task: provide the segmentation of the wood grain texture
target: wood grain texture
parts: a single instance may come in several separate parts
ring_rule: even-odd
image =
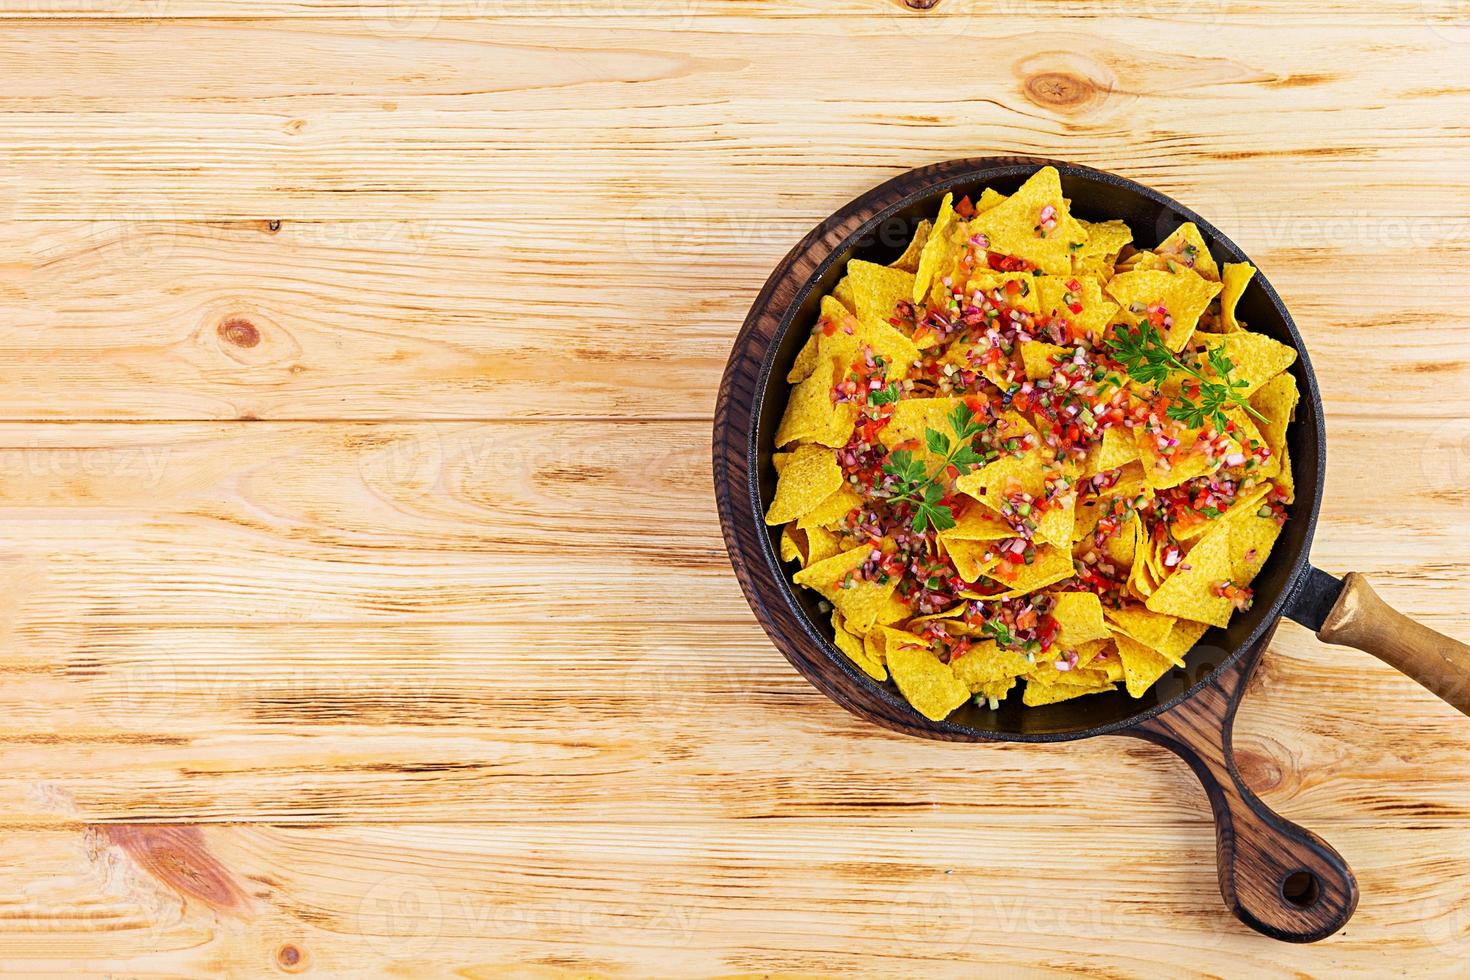
[[[913,165],[979,153],[1042,153],[1125,173],[1197,207],[1262,264],[1308,337],[1326,405],[1331,452],[1316,564],[1370,574],[1386,601],[1447,634],[1469,638],[1470,332],[1458,286],[1470,249],[1468,29],[1452,3],[960,3],[916,15],[889,1],[410,1],[4,0],[0,10],[0,496],[0,962],[12,974],[585,976],[589,974],[971,976],[979,970],[1457,976],[1470,949],[1470,745],[1461,715],[1381,663],[1283,623],[1239,712],[1233,744],[1242,779],[1272,808],[1328,838],[1355,869],[1364,897],[1348,930],[1304,949],[1261,940],[1220,910],[1206,797],[1181,761],[1123,738],[1037,747],[941,745],[863,727],[796,676],[755,625],[723,557],[706,456],[715,386],[739,322],[769,269],[814,223],[852,196]],[[983,54],[936,83],[934,48],[962,35]]]

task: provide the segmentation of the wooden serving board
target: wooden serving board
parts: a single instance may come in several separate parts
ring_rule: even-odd
[[[209,975],[974,975],[977,970],[1461,975],[1470,940],[1470,731],[1461,715],[1379,663],[1283,623],[1239,709],[1233,743],[1243,780],[1274,809],[1329,839],[1355,870],[1363,898],[1347,930],[1311,947],[1287,947],[1253,934],[1220,909],[1208,804],[1185,765],[1154,746],[1117,738],[1057,746],[938,744],[865,727],[810,688],[771,646],[749,613],[723,553],[709,474],[710,411],[729,344],[769,269],[815,222],[868,187],[913,166],[959,156],[1030,153],[1078,161],[1155,185],[1213,220],[1265,269],[1303,329],[1322,386],[1332,451],[1314,562],[1368,573],[1395,606],[1448,634],[1470,637],[1470,329],[1460,284],[1470,253],[1470,27],[1437,0],[1304,7],[1282,0],[1141,6],[1102,0],[940,4],[920,12],[886,0],[535,2],[125,0],[0,0],[0,716],[0,967],[16,974]],[[957,37],[984,53],[944,72]]]

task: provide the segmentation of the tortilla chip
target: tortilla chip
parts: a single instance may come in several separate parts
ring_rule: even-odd
[[[1185,619],[1176,619],[1174,625],[1164,643],[1158,647],[1157,651],[1177,666],[1184,666],[1185,656],[1209,628],[1208,624]]]
[[[846,444],[855,425],[860,408],[854,403],[832,403],[831,393],[838,377],[838,368],[835,361],[830,359],[818,365],[811,375],[793,388],[784,414],[779,425],[775,439],[777,446],[784,446],[799,440],[807,440],[836,449]]]
[[[852,574],[866,562],[874,549],[869,545],[862,545],[808,566],[793,575],[793,583],[810,588],[822,595],[842,614],[849,629],[857,633],[867,633],[874,626],[882,612],[890,608],[889,602],[897,586],[897,578],[892,578],[885,584],[863,580]],[[850,581],[854,584],[844,589],[844,583]]]
[[[1243,329],[1235,314],[1237,305],[1256,269],[1250,263],[1226,263],[1221,277],[1223,286],[1220,298],[1221,326],[1224,332],[1235,332]]]
[[[1007,455],[958,478],[955,483],[956,489],[983,502],[998,514],[1005,502],[1006,495],[1013,490],[1023,491],[1035,499],[1041,499],[1045,492],[1045,472],[1040,451],[1032,450],[1020,456]]]
[[[955,676],[963,682],[972,693],[978,692],[986,685],[998,680],[1020,676],[1032,669],[1033,665],[1024,654],[1014,650],[1001,649],[993,642],[986,642],[971,647],[964,655],[952,660],[950,666]]]
[[[1119,311],[1119,306],[1104,295],[1101,279],[1080,273],[1068,276],[1042,276],[1035,279],[1039,298],[1039,312],[1073,323],[1085,335],[1101,336]],[[1080,311],[1072,311],[1072,305],[1080,306]],[[1074,282],[1079,289],[1070,288]]]
[[[1240,492],[1234,502],[1217,518],[1204,520],[1199,523],[1186,526],[1173,528],[1174,537],[1181,542],[1190,541],[1202,536],[1229,519],[1248,514],[1253,514],[1259,509],[1260,503],[1270,491],[1272,485],[1268,482],[1263,482]]]
[[[887,651],[887,665],[900,691],[912,706],[928,719],[935,721],[942,720],[955,709],[970,699],[970,691],[951,669],[928,650],[901,647]]]
[[[813,527],[826,528],[834,528],[840,524],[853,509],[862,505],[864,499],[845,481],[841,486],[821,502],[798,519],[798,526],[805,531]]]
[[[1024,341],[1019,344],[1027,379],[1036,380],[1050,377],[1054,369],[1052,358],[1056,358],[1058,363],[1071,357],[1072,353],[1071,349],[1048,343],[1036,341]]]
[[[1152,436],[1142,428],[1134,430],[1145,479],[1149,487],[1156,490],[1174,487],[1191,479],[1211,473],[1223,465],[1223,457],[1217,457],[1213,463],[1202,449],[1196,448],[1200,433],[1196,431],[1183,431],[1179,436],[1181,443],[1172,458],[1167,459],[1160,453]]]
[[[1145,604],[1150,611],[1181,617],[1222,627],[1227,625],[1235,608],[1229,599],[1214,594],[1214,588],[1231,578],[1228,525],[1220,525],[1202,537],[1148,598]]]
[[[1122,307],[1117,317],[1131,327],[1144,318],[1147,312],[1133,311],[1132,306],[1137,303],[1144,311],[1156,304],[1161,305],[1172,319],[1172,324],[1163,333],[1164,346],[1176,353],[1187,345],[1194,332],[1200,316],[1221,288],[1219,282],[1212,282],[1188,270],[1175,273],[1153,270],[1137,270],[1117,275],[1105,285],[1106,290]]]
[[[1286,503],[1294,502],[1294,475],[1292,471],[1288,445],[1283,443],[1280,454],[1281,458],[1281,468],[1275,481],[1276,486],[1284,493],[1284,499]]]
[[[1207,348],[1223,347],[1235,367],[1230,376],[1237,381],[1246,381],[1246,386],[1236,390],[1242,395],[1248,397],[1296,361],[1296,351],[1291,347],[1258,333],[1243,331],[1219,335],[1201,334],[1200,338]]]
[[[879,437],[885,447],[891,451],[900,448],[910,450],[916,459],[924,460],[926,466],[932,468],[942,461],[945,456],[931,452],[928,448],[925,434],[927,429],[932,429],[952,439],[955,434],[948,417],[961,400],[957,398],[905,398],[894,404],[889,423],[881,431]]]
[[[1111,220],[1100,222],[1089,222],[1078,218],[1079,223],[1088,234],[1088,238],[1081,249],[1074,252],[1074,260],[1116,255],[1125,246],[1132,242],[1133,236],[1130,227],[1122,220]]]
[[[808,378],[817,367],[819,363],[820,333],[813,332],[798,353],[787,375],[787,383],[796,384]],[[821,303],[825,306],[829,302],[836,302],[829,297],[824,297]]]
[[[1092,694],[1115,690],[1115,685],[1109,682],[1093,683],[1080,685],[1062,684],[1047,684],[1034,680],[1028,680],[1023,693],[1023,704],[1028,707],[1035,707],[1059,702]]]
[[[953,208],[953,194],[946,193],[927,239],[923,247],[909,298],[916,304],[924,302],[941,266],[950,264],[954,249],[950,239],[950,233],[958,218]]]
[[[857,259],[848,262],[848,276],[851,280],[858,321],[866,326],[874,324],[887,325],[898,303],[909,299],[914,287],[914,275],[905,271]]]
[[[1125,635],[1120,635],[1117,639],[1118,651],[1123,667],[1126,688],[1131,697],[1141,698],[1155,682],[1171,669],[1173,665],[1167,657]]]
[[[1107,640],[1111,635],[1104,620],[1101,602],[1093,593],[1073,592],[1057,594],[1052,614],[1059,627],[1058,640],[1064,647],[1073,648],[1098,640]]]
[[[805,531],[792,524],[788,524],[783,528],[779,544],[780,557],[783,562],[795,561],[804,566],[807,562],[807,553],[808,544]]]
[[[1029,565],[1004,562],[996,565],[983,573],[986,578],[1003,586],[1006,590],[993,598],[1005,598],[1023,595],[1033,592],[1072,576],[1075,572],[1073,560],[1069,549],[1055,546],[1037,547],[1034,561]]]
[[[974,212],[978,214],[990,210],[1007,199],[1006,195],[987,187],[982,192],[980,196],[974,203]]]
[[[1248,583],[1254,579],[1264,565],[1282,529],[1273,517],[1260,517],[1256,509],[1248,513],[1231,518],[1228,525],[1231,580],[1240,584]]]
[[[942,545],[951,541],[989,542],[1014,537],[1016,532],[1008,523],[996,517],[983,506],[970,505],[959,514],[954,527],[938,532],[937,536]]]
[[[851,313],[856,314],[856,307],[851,280],[848,276],[844,275],[835,286],[831,294],[834,299]]]
[[[1139,459],[1138,441],[1132,429],[1114,426],[1104,430],[1101,441],[1089,452],[1083,471],[1083,476],[1091,476],[1124,466]]]
[[[1252,407],[1268,420],[1258,424],[1259,431],[1275,458],[1279,461],[1283,458],[1286,444],[1286,430],[1294,416],[1299,394],[1295,378],[1291,373],[1284,371],[1259,387],[1249,400]]]
[[[1137,268],[1157,268],[1169,271],[1191,270],[1209,281],[1219,281],[1221,277],[1219,267],[1211,254],[1196,225],[1191,222],[1186,222],[1174,231],[1149,254],[1143,255]]]
[[[912,273],[917,273],[923,248],[933,227],[933,223],[925,218],[917,227],[913,237],[903,253],[891,263],[889,267]]]
[[[862,639],[846,629],[844,619],[835,609],[832,614],[832,623],[834,631],[834,642],[838,649],[869,676],[880,682],[887,680],[887,673],[882,663],[868,654]]]
[[[818,527],[803,529],[807,540],[806,558],[803,565],[811,565],[836,555],[841,551],[841,539],[838,535],[827,529]]]
[[[1086,229],[1072,217],[1063,196],[1057,169],[1048,166],[1038,170],[1010,197],[976,216],[969,224],[970,233],[983,235],[989,242],[989,251],[1021,258],[1045,273],[1061,275],[1072,272],[1073,244],[1086,245],[1088,235]],[[1039,228],[1040,215],[1047,206],[1056,211],[1056,225],[1051,231],[1043,233]]]
[[[804,445],[787,461],[779,475],[773,501],[765,517],[769,525],[783,524],[801,517],[821,504],[832,494],[845,484],[845,479],[833,453],[829,449],[819,446]]]
[[[943,543],[950,560],[962,580],[973,583],[977,581],[1001,560],[993,541],[957,539],[945,539]]]
[[[1036,525],[1034,540],[1039,544],[1051,544],[1066,548],[1071,546],[1074,526],[1077,495],[1075,491],[1068,491],[1047,503],[1046,508]]]
[[[1134,605],[1127,605],[1119,609],[1108,609],[1104,615],[1116,628],[1115,632],[1120,632],[1152,648],[1160,646],[1168,636],[1175,621],[1173,616],[1160,614]]]

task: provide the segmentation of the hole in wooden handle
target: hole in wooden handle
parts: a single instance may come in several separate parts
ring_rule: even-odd
[[[1289,904],[1297,908],[1306,909],[1316,904],[1322,893],[1321,882],[1316,874],[1307,870],[1299,870],[1288,874],[1281,880],[1280,889],[1282,898]]]

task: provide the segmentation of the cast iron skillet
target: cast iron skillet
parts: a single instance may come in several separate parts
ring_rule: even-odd
[[[912,709],[892,685],[873,682],[832,646],[829,619],[818,612],[814,594],[794,588],[778,554],[778,528],[766,528],[762,518],[774,491],[773,437],[790,391],[785,376],[815,317],[820,297],[832,289],[853,256],[886,263],[899,255],[919,220],[935,215],[944,192],[978,195],[986,185],[1010,194],[1041,165],[1055,165],[1075,214],[1089,220],[1124,219],[1133,230],[1137,247],[1154,246],[1184,221],[1194,221],[1218,261],[1245,261],[1246,256],[1208,222],[1161,193],[1109,173],[1050,160],[1012,157],[955,160],[910,171],[857,198],[808,234],[780,263],[758,296],[733,347],[717,400],[713,445],[715,487],[727,550],[750,605],[777,647],[810,682],[843,707],[871,721],[906,734],[944,740],[1053,742],[1105,734],[1131,735],[1163,745],[1186,759],[1203,783],[1216,818],[1219,884],[1227,905],[1247,925],[1279,940],[1314,942],[1344,927],[1358,900],[1356,881],[1339,854],[1317,836],[1273,813],[1242,783],[1231,753],[1233,715],[1252,671],[1283,614],[1317,631],[1320,639],[1359,647],[1401,670],[1470,715],[1470,649],[1387,608],[1356,572],[1340,580],[1309,565],[1308,553],[1321,497],[1326,454],[1322,404],[1305,346],[1281,300],[1263,275],[1256,274],[1238,308],[1250,328],[1292,345],[1300,355],[1291,369],[1303,394],[1288,439],[1297,495],[1283,533],[1254,583],[1255,605],[1224,629],[1211,629],[1187,656],[1185,667],[1168,673],[1143,700],[1120,691],[1037,708],[1023,708],[1013,695],[995,711],[968,704],[943,722],[931,722]]]

